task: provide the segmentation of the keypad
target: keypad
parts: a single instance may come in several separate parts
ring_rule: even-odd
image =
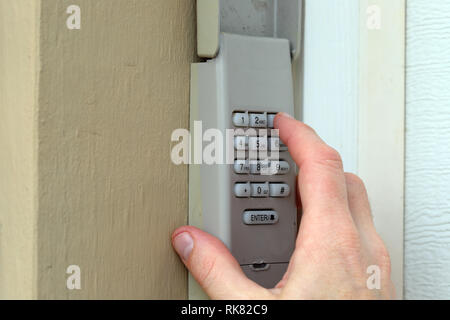
[[[238,182],[234,184],[234,196],[245,201],[250,201],[248,199],[254,199],[257,201],[266,201],[274,199],[270,201],[280,201],[276,199],[286,198],[290,196],[291,192],[289,185],[285,182],[281,181],[274,182],[270,181],[254,181],[251,177],[257,177],[262,178],[266,175],[268,176],[277,175],[282,179],[283,175],[288,175],[291,169],[288,161],[284,160],[273,160],[273,155],[266,160],[253,160],[252,152],[262,157],[260,151],[266,155],[270,152],[279,152],[280,157],[288,150],[287,146],[283,144],[278,136],[273,136],[271,131],[274,127],[274,120],[276,113],[259,112],[251,111],[239,111],[232,114],[232,122],[235,128],[253,128],[260,131],[249,133],[240,132],[234,139],[234,148],[238,153],[237,158],[234,163],[234,173],[243,178],[244,182]],[[275,202],[266,202],[273,208],[268,210],[255,210],[251,208],[243,212],[242,220],[245,225],[270,225],[278,223],[280,218],[277,212]],[[259,129],[268,129],[267,133]]]

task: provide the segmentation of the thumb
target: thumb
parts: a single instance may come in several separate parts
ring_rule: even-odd
[[[213,236],[194,227],[181,227],[174,232],[172,236],[172,245],[190,272],[210,298],[224,300],[255,299],[268,299],[271,293],[246,277],[238,263],[221,241]]]

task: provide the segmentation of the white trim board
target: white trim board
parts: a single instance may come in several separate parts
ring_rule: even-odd
[[[366,183],[377,229],[388,247],[392,262],[392,276],[397,292],[397,298],[403,298],[403,248],[404,184],[404,155],[405,73],[405,0],[305,0],[304,70],[303,83],[303,121],[314,127],[324,140],[340,152],[344,161],[345,170],[359,174]],[[376,19],[379,13],[380,28],[368,28],[368,19]]]
[[[340,0],[336,1],[324,0],[306,0],[304,6],[305,16],[304,35],[303,114],[303,121],[313,127],[327,143],[339,151],[343,158],[346,172],[357,172],[357,143],[358,67],[358,46],[359,0]]]
[[[406,0],[360,0],[361,10],[360,42],[359,139],[358,172],[365,182],[368,190],[373,212],[376,227],[387,246],[391,256],[392,270],[392,278],[396,287],[398,299],[403,297],[404,223],[404,179],[405,157],[404,153],[405,145],[405,39],[406,33],[405,22]],[[381,25],[379,30],[371,30],[367,28],[367,20],[373,11],[366,12],[369,7],[373,10],[380,10]]]

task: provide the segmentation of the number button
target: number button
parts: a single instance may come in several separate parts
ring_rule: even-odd
[[[280,139],[277,137],[270,137],[269,140],[269,147],[271,151],[279,151],[280,149]]]
[[[265,161],[260,161],[252,160],[254,161],[250,161],[250,173],[254,175],[259,175],[262,173],[269,173],[270,163],[271,162]]]
[[[248,150],[248,137],[244,136],[237,136],[236,138],[235,136],[234,145],[235,149],[239,151],[243,151]]]
[[[234,169],[235,173],[240,174],[249,174],[250,172],[250,165],[248,160],[235,160],[234,167]]]
[[[290,166],[288,162],[286,161],[272,161],[271,163],[271,167],[275,166],[274,171],[274,173],[278,175],[283,175],[288,174],[290,170]]]
[[[269,139],[268,146],[271,151],[281,151],[279,152],[287,151],[288,149],[286,145],[281,142],[279,137],[270,137]]]
[[[267,115],[263,113],[259,114],[250,113],[250,126],[256,128],[263,128],[267,127]]]
[[[249,117],[247,113],[234,113],[233,116],[233,122],[234,126],[239,127],[248,127],[249,123]]]
[[[268,149],[268,145],[267,137],[250,137],[249,140],[249,150],[254,151],[267,151]]]
[[[269,188],[268,183],[255,183],[251,184],[251,197],[260,198],[265,198],[269,196]]]
[[[290,193],[290,190],[289,185],[285,184],[277,183],[271,183],[270,186],[270,197],[288,197]]]

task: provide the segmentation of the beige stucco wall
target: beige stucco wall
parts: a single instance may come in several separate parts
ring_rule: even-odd
[[[13,1],[0,0],[0,17],[8,16],[10,6],[24,6],[17,11],[27,10],[28,16],[21,22],[8,18],[17,30],[17,35],[0,33],[0,48],[14,38],[21,42],[8,54],[1,48],[0,65],[8,70],[6,74],[0,73],[0,95],[2,119],[0,129],[0,147],[9,151],[1,153],[0,178],[1,249],[0,272],[2,297],[71,298],[185,298],[187,294],[187,275],[170,247],[170,234],[174,228],[187,222],[187,168],[174,166],[170,160],[170,134],[176,128],[189,126],[189,64],[195,60],[195,0],[77,0]],[[66,288],[66,268],[72,264],[81,266],[82,289],[71,291]],[[81,7],[81,30],[67,30],[66,25],[66,7],[74,3]],[[22,72],[13,84],[8,76],[17,73],[18,64],[12,65],[15,59],[30,60],[29,67],[21,65]],[[34,33],[25,32],[20,23],[40,26]],[[28,295],[15,289],[18,278],[27,288]],[[18,100],[23,101],[21,109],[17,107]],[[27,54],[22,50],[31,45]]]
[[[35,286],[36,266],[36,207],[37,183],[36,176],[37,172],[36,141],[36,127],[37,111],[36,98],[38,81],[37,77],[38,59],[38,26],[37,13],[39,9],[39,1],[27,0],[10,1],[6,0],[0,0],[0,299],[7,298],[21,298],[28,299],[36,296]]]

